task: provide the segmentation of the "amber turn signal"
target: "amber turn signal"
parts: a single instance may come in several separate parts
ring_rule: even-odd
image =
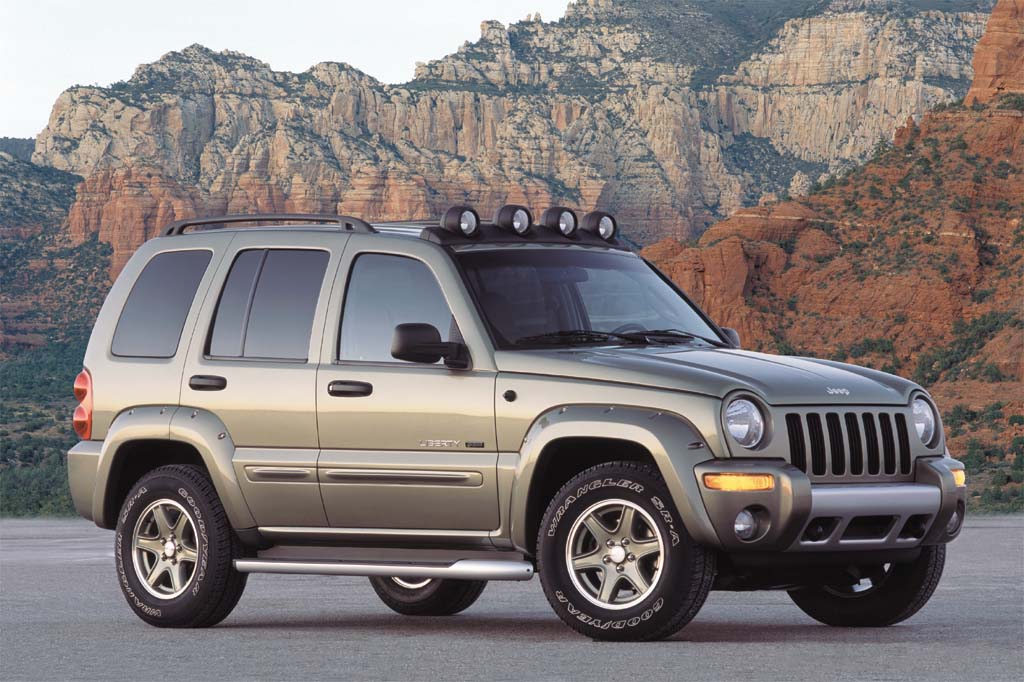
[[[966,472],[963,470],[952,470],[952,472],[955,484],[958,487],[965,487],[966,483]]]
[[[703,475],[704,485],[711,490],[732,491],[766,491],[773,490],[775,486],[775,477],[770,474],[723,473],[708,473]]]

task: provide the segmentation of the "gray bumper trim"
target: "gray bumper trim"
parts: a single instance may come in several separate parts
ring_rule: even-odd
[[[811,507],[808,525],[817,517],[830,517],[840,519],[828,538],[814,542],[803,539],[803,530],[788,551],[818,551],[887,549],[918,546],[922,538],[900,538],[899,535],[908,519],[915,515],[930,515],[929,524],[933,523],[942,503],[942,494],[940,488],[934,485],[911,483],[858,485],[826,485],[812,486]],[[892,516],[895,520],[884,537],[865,539],[842,539],[851,521],[861,516]]]

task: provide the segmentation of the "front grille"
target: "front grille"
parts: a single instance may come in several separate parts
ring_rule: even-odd
[[[908,477],[912,470],[912,457],[906,419],[902,412],[868,411],[835,411],[822,413],[809,411],[788,413],[785,417],[787,434],[789,438],[791,463],[813,478],[848,479],[866,476]]]

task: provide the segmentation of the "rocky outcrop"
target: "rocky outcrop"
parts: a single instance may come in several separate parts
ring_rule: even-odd
[[[694,238],[716,220],[766,196],[803,191],[827,169],[843,167],[864,157],[902,121],[966,91],[970,54],[986,18],[979,12],[923,12],[901,2],[836,9],[801,3],[786,4],[789,20],[770,3],[642,2],[635,0],[593,0],[571,4],[564,19],[550,24],[534,18],[508,26],[485,21],[479,40],[438,61],[420,65],[411,83],[388,86],[346,65],[326,62],[300,74],[279,72],[248,56],[193,46],[140,67],[129,81],[105,88],[77,87],[62,93],[35,147],[34,162],[86,176],[68,221],[76,240],[95,235],[113,245],[115,272],[133,250],[168,220],[221,211],[304,210],[353,213],[372,219],[429,217],[455,202],[473,202],[485,215],[508,200],[540,207],[554,203],[612,210],[636,242],[649,243],[664,237]]]
[[[973,64],[976,76],[966,98],[965,104],[971,105],[975,102],[988,102],[1005,94],[1024,94],[1024,0],[999,0],[992,12],[985,34],[976,49]]]

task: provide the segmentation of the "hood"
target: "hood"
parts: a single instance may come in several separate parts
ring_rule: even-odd
[[[832,361],[766,354],[734,349],[675,346],[595,347],[549,350],[503,351],[494,354],[499,371],[543,375],[646,386],[723,397],[734,391],[745,390],[759,396],[770,405],[857,404],[907,404],[912,391],[919,387],[914,383],[883,372]]]

